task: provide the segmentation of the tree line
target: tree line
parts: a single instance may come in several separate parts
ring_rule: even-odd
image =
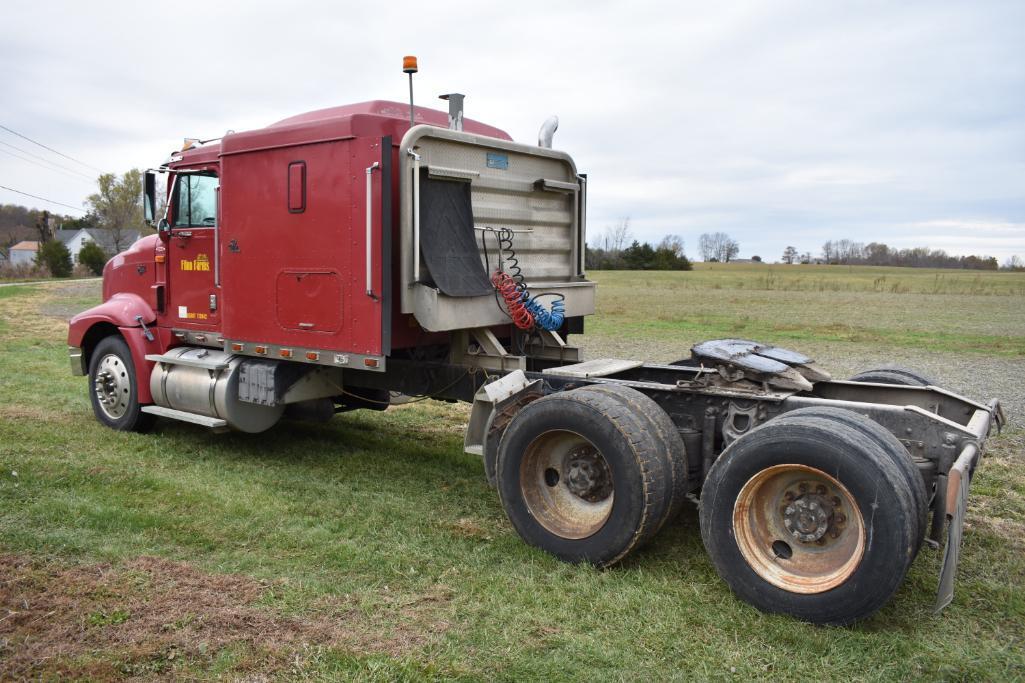
[[[996,257],[975,255],[957,256],[948,254],[945,250],[920,247],[897,249],[880,242],[873,242],[865,244],[847,239],[825,241],[822,247],[822,259],[827,264],[839,264],[909,267],[991,270],[997,270],[999,265]]]
[[[33,238],[40,243],[35,265],[45,268],[53,278],[71,276],[74,266],[69,249],[55,236],[54,227],[64,230],[76,230],[84,228],[98,228],[106,231],[115,252],[119,252],[128,247],[132,236],[147,229],[143,214],[140,192],[142,185],[142,171],[133,169],[119,176],[110,173],[102,174],[97,178],[97,191],[86,198],[86,215],[78,218],[29,209],[18,205],[0,205],[0,238],[7,249],[18,241]],[[98,276],[108,259],[115,254],[107,254],[100,245],[90,241],[84,245],[78,255],[79,264]]]
[[[608,228],[598,238],[594,246],[585,245],[585,268],[595,270],[690,270],[694,267],[684,252],[684,240],[676,235],[667,235],[656,245],[634,239],[630,236],[629,217]]]
[[[1025,261],[1016,255],[1008,258],[1001,266],[993,256],[977,255],[957,256],[940,249],[921,247],[898,249],[880,242],[861,243],[848,239],[828,240],[823,244],[820,257],[814,257],[810,251],[800,252],[795,246],[786,246],[780,260],[787,264],[804,264],[813,263],[934,268],[1025,271]],[[653,270],[690,270],[693,266],[684,251],[684,241],[679,235],[668,235],[655,245],[633,239],[630,232],[630,219],[626,218],[606,228],[587,248],[586,265],[588,269]],[[726,232],[702,233],[697,244],[702,261],[727,263],[736,259],[740,251],[740,243]],[[763,262],[760,256],[751,256],[751,262]]]

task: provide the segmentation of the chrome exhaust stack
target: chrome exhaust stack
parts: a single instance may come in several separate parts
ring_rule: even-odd
[[[553,115],[546,120],[542,125],[538,134],[538,147],[552,149],[553,138],[559,124],[558,116]]]
[[[439,96],[439,99],[448,101],[449,105],[448,118],[450,130],[463,131],[463,115],[465,95],[458,93],[450,93]]]

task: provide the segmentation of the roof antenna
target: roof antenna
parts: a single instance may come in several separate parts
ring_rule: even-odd
[[[403,72],[408,74],[409,78],[410,121],[411,128],[415,125],[414,114],[413,79],[413,74],[418,72],[417,57],[410,55],[403,57]]]

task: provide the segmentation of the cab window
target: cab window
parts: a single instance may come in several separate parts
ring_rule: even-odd
[[[179,176],[176,185],[174,203],[174,227],[213,227],[216,222],[216,189],[218,185],[218,177],[207,175],[194,175],[190,174]]]

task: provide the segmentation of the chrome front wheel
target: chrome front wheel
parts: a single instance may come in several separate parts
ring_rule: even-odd
[[[111,353],[103,356],[100,360],[93,381],[93,388],[99,408],[106,416],[113,420],[119,419],[126,413],[131,397],[131,382],[128,376],[129,370],[122,359],[116,354]]]
[[[95,417],[104,425],[120,431],[144,431],[153,425],[154,416],[142,412],[138,397],[138,378],[128,343],[119,335],[111,335],[101,340],[92,352],[89,365],[90,397]]]

